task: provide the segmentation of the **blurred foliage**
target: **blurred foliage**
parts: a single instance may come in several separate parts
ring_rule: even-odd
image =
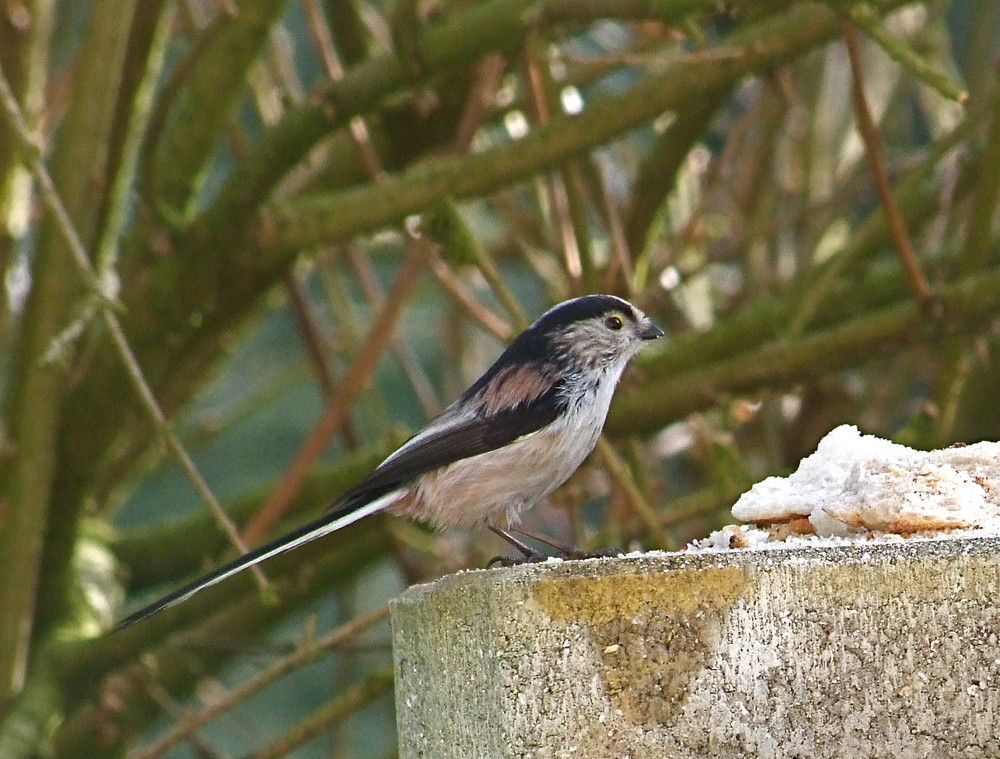
[[[1000,297],[1000,93],[996,81],[1000,9],[993,0],[844,2],[662,0],[13,0],[0,18],[0,65],[9,94],[0,115],[0,231],[3,436],[0,483],[0,756],[289,756],[394,756],[388,629],[378,608],[411,583],[484,562],[501,548],[490,535],[431,534],[419,526],[374,518],[265,565],[275,603],[246,576],[226,582],[126,632],[104,637],[114,617],[236,552],[205,500],[215,496],[250,543],[318,513],[476,377],[526,319],[572,294],[607,290],[631,298],[668,329],[670,340],[626,375],[599,451],[568,484],[526,517],[530,527],[583,546],[677,547],[728,520],[728,506],[753,480],[791,469],[833,425],[845,422],[922,447],[999,436],[995,323]],[[183,444],[176,447],[138,391],[144,382]],[[188,450],[211,491],[199,491],[175,454]],[[858,84],[875,132],[860,133]],[[844,41],[860,31],[860,57],[852,68]]]

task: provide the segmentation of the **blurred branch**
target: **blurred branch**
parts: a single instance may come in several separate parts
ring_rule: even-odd
[[[713,55],[699,54],[677,61],[658,74],[649,74],[623,94],[598,97],[579,115],[555,117],[549,126],[537,129],[523,138],[471,156],[439,158],[374,185],[276,203],[260,213],[256,234],[268,255],[283,258],[298,249],[376,229],[423,209],[435,198],[446,194],[458,199],[494,191],[500,187],[556,165],[568,157],[601,144],[628,129],[651,120],[663,112],[702,98],[705,92],[726,87],[749,73],[760,72],[790,59],[837,35],[839,17],[822,7],[807,4],[796,6],[779,16],[737,32]],[[899,3],[888,0],[885,10]]]
[[[894,60],[912,74],[943,96],[962,105],[968,98],[968,92],[944,73],[931,65],[926,59],[918,54],[904,41],[891,36],[885,28],[879,14],[866,4],[858,4],[850,7],[848,14],[851,20],[860,27]]]
[[[260,509],[243,531],[244,539],[249,543],[255,543],[264,537],[283,514],[334,434],[340,429],[353,403],[368,384],[380,357],[391,342],[398,321],[424,268],[424,253],[415,248],[409,254],[403,263],[369,334],[354,362],[343,377],[337,393],[328,399],[320,418],[284,474]]]
[[[160,436],[177,459],[188,478],[208,506],[219,524],[242,553],[248,550],[240,539],[235,527],[226,515],[188,453],[167,421],[138,363],[111,302],[100,290],[95,304],[135,390]],[[2,71],[0,71],[0,101],[26,155],[26,161],[34,175],[44,200],[55,221],[58,232],[67,247],[73,262],[85,280],[94,283],[95,288],[101,287],[89,256],[53,181],[41,159],[40,149],[29,131]],[[263,573],[253,574],[263,588],[267,586]],[[58,267],[47,267],[58,272]]]
[[[1000,308],[1000,270],[995,269],[941,286],[938,295],[944,317],[938,325],[928,324],[923,306],[909,298],[876,310],[862,310],[856,302],[854,314],[838,323],[792,340],[779,339],[680,373],[672,371],[665,353],[650,362],[650,370],[661,373],[661,379],[649,379],[644,385],[621,397],[612,410],[607,427],[609,434],[636,434],[649,433],[689,413],[713,406],[734,395],[757,392],[763,388],[776,389],[848,368],[885,354],[889,348],[899,350],[913,345],[940,341],[948,335],[974,333],[985,329]],[[734,324],[728,321],[723,330],[733,329]]]
[[[929,435],[922,442],[929,446],[940,446],[952,439],[964,390],[972,370],[971,347],[968,339],[954,338],[942,345],[941,358],[930,397],[938,413]],[[992,249],[997,243],[992,233],[1000,195],[1000,171],[981,171],[971,192],[963,246],[957,262],[957,271],[960,276],[974,274],[990,263]],[[983,101],[992,100],[992,113],[985,127],[985,137],[980,162],[983,166],[1000,166],[1000,80],[995,77],[991,82],[992,87],[984,87],[981,93]]]
[[[241,0],[237,14],[220,12],[203,34],[204,42],[193,47],[188,61],[182,63],[183,77],[169,100],[161,100],[163,128],[149,148],[151,154],[148,183],[156,206],[172,220],[182,221],[192,208],[208,165],[235,107],[244,95],[247,71],[258,55],[288,0]]]
[[[892,242],[892,231],[884,208],[880,205],[852,235],[846,247],[829,262],[810,273],[795,313],[787,317],[786,336],[792,337],[802,332],[814,318],[818,309],[830,300],[839,280],[846,274],[863,270],[877,251]],[[942,136],[931,145],[923,161],[900,177],[896,184],[895,199],[909,227],[916,231],[932,219],[939,204],[939,193],[936,185],[930,182],[942,160],[969,139],[990,112],[981,101],[965,111],[965,118],[950,132]],[[977,179],[979,162],[973,160],[959,163],[959,172],[953,192],[956,200],[966,194]]]
[[[67,371],[73,360],[72,338],[61,342],[85,284],[97,294],[96,277],[73,225],[86,240],[93,235],[97,221],[95,209],[87,204],[93,189],[92,181],[102,171],[114,95],[117,72],[135,2],[99,1],[92,8],[86,35],[101,40],[101,48],[90,44],[78,63],[77,89],[73,93],[58,148],[52,156],[52,176],[43,164],[42,149],[29,127],[5,73],[0,70],[0,94],[3,116],[22,159],[31,171],[49,208],[38,232],[31,262],[31,287],[23,313],[13,369],[6,381],[5,424],[8,450],[15,452],[0,464],[0,497],[5,505],[3,527],[0,531],[0,566],[16,569],[0,579],[0,700],[0,710],[21,687],[29,657],[30,638],[37,621],[38,591],[42,577],[49,569],[40,562],[49,521],[61,516],[50,497],[57,467],[58,430]],[[44,603],[61,603],[65,588],[59,588],[59,599],[45,599]],[[87,323],[82,319],[73,334],[83,331]]]
[[[998,213],[997,209],[1000,202],[1000,170],[980,171],[972,196],[966,228],[964,245],[959,263],[959,272],[970,275],[989,263],[991,248],[997,244],[991,233]],[[990,104],[991,110],[981,153],[977,160],[985,167],[1000,167],[1000,70],[988,87],[983,89],[983,100]]]
[[[570,294],[578,295],[595,291],[595,281],[593,244],[581,184],[578,160],[568,158],[544,176],[544,186],[547,190],[552,224],[557,228],[564,268],[570,283]],[[525,46],[525,67],[536,124],[543,129],[549,126],[556,114],[563,114],[560,93],[549,64],[549,41],[537,34],[529,36]]]
[[[347,582],[387,553],[388,539],[379,519],[361,521],[331,538],[303,548],[293,556],[272,560],[268,570],[282,604],[264,603],[246,582],[235,581],[207,590],[184,605],[173,608],[127,630],[95,640],[63,645],[54,653],[55,665],[68,697],[66,717],[53,739],[54,755],[64,758],[114,755],[158,715],[159,707],[145,691],[145,682],[152,676],[176,698],[191,691],[200,678],[231,660],[243,641],[259,636],[298,607]]]
[[[426,255],[424,244],[408,229],[403,228],[402,233],[407,253],[393,284],[380,308],[374,324],[352,365],[345,375],[337,394],[327,399],[322,416],[259,511],[246,527],[243,534],[249,542],[256,542],[264,536],[285,511],[307,475],[321,455],[328,442],[341,428],[354,402],[370,383],[379,359],[392,342],[397,324],[424,268]],[[317,0],[306,0],[306,9],[312,31],[328,76],[335,81],[343,77],[343,71],[326,29]],[[362,119],[356,117],[350,120],[349,127],[356,147],[373,181],[378,182],[384,173]]]
[[[262,204],[275,185],[321,137],[346,124],[353,117],[374,108],[383,99],[425,81],[430,75],[477,61],[487,53],[520,48],[527,34],[543,25],[575,28],[604,17],[659,19],[666,23],[676,22],[699,9],[713,10],[715,0],[637,0],[630,2],[571,4],[551,0],[495,0],[474,4],[422,28],[412,47],[421,51],[421,67],[416,80],[412,68],[392,51],[354,65],[343,78],[286,114],[281,123],[267,133],[235,171],[198,222],[192,235],[203,240],[224,223],[247,217]]]
[[[430,418],[440,412],[442,406],[435,390],[426,374],[421,367],[415,352],[404,336],[395,334],[392,341],[393,352],[420,402],[425,414]],[[356,246],[347,245],[343,253],[355,274],[359,286],[364,293],[370,309],[376,312],[382,309],[385,303],[385,294],[376,276],[370,258],[358,251]],[[386,457],[392,452],[387,450]]]
[[[307,640],[293,653],[228,693],[225,698],[216,701],[196,714],[187,715],[170,731],[143,750],[129,754],[129,759],[156,759],[170,750],[202,726],[291,672],[315,661],[329,650],[340,646],[388,617],[389,607],[385,605],[375,610],[347,622],[318,640]],[[388,683],[391,688],[392,679],[390,675]]]
[[[327,24],[318,0],[303,0],[311,32],[328,77],[334,82],[343,79],[344,71],[332,37],[333,26]],[[434,392],[408,344],[400,336],[393,334],[392,349],[428,415],[436,414],[440,407]],[[376,182],[384,173],[377,146],[372,139],[367,123],[356,117],[349,122],[349,130],[352,149],[364,167],[368,177]],[[367,252],[360,247],[348,245],[345,251],[371,309],[380,311],[385,307],[386,298],[374,274],[372,264]],[[355,11],[351,3],[344,3],[344,8],[330,11],[347,21],[348,29],[353,29],[353,25],[357,20],[354,15]],[[417,244],[409,230],[404,228],[402,232],[407,247],[412,253]],[[349,37],[356,37],[360,30],[355,29]]]
[[[443,266],[476,266],[506,311],[514,331],[519,332],[528,326],[529,321],[513,293],[504,280],[496,264],[477,239],[458,206],[450,197],[439,198],[421,217],[421,231],[441,247],[437,257]],[[495,322],[503,330],[490,329],[502,339],[509,339],[513,331],[477,303],[473,307],[477,321],[485,325]],[[463,301],[472,301],[471,296],[463,296]],[[449,279],[454,278],[448,268]]]
[[[645,526],[647,535],[651,537],[652,541],[648,548],[665,550],[676,547],[661,524],[656,511],[642,492],[627,464],[618,454],[606,436],[602,435],[598,440],[596,450],[613,482]]]
[[[143,12],[134,14],[131,19],[121,72],[121,85],[116,95],[114,117],[110,125],[101,191],[91,204],[97,212],[92,246],[96,285],[104,292],[95,291],[95,298],[117,299],[119,278],[117,270],[118,254],[129,223],[140,148],[145,137],[157,81],[162,69],[173,16],[173,4],[167,0],[158,0],[143,4]],[[64,590],[67,585],[82,511],[82,503],[69,500],[60,503],[60,516],[49,521],[43,552],[43,565],[49,569],[41,578],[39,620],[56,619],[63,611]],[[83,314],[67,329],[67,333],[92,321],[99,303],[94,298],[86,307]]]
[[[353,716],[365,706],[393,690],[394,678],[393,668],[389,666],[377,670],[329,701],[314,713],[296,725],[284,735],[258,751],[245,755],[244,759],[276,759],[287,755],[296,748],[321,734],[325,731]]]
[[[55,14],[55,0],[25,0],[16,4],[7,4],[3,13],[3,22],[0,26],[0,67],[5,71],[15,98],[20,104],[30,129],[36,131],[44,112],[44,92],[48,82],[49,46]],[[17,143],[4,120],[0,120],[0,271],[9,271],[17,245],[27,236],[32,203],[31,182],[25,180],[27,173],[20,159]],[[0,309],[0,350],[6,352],[10,329],[9,307]],[[7,306],[8,293],[4,287],[0,292],[0,304]]]
[[[302,282],[294,269],[288,272],[285,277],[285,290],[305,352],[312,367],[315,379],[325,397],[331,397],[336,390],[336,380],[334,376],[330,357],[323,339],[318,321],[308,296],[307,286]]]
[[[128,568],[130,590],[141,591],[165,582],[177,583],[190,574],[202,571],[206,564],[223,556],[229,547],[228,541],[213,525],[212,515],[198,509],[185,517],[172,519],[159,524],[125,531],[114,541],[113,550],[120,563]],[[288,512],[289,517],[303,519],[322,510],[333,498],[358,482],[397,447],[406,438],[406,432],[400,431],[385,440],[350,453],[334,465],[313,470],[298,490]],[[271,486],[263,485],[227,502],[226,510],[237,524],[246,521],[257,511]]]
[[[170,0],[147,0],[132,21],[121,72],[122,84],[117,95],[114,119],[108,145],[112,152],[107,160],[106,176],[110,181],[102,209],[100,236],[94,246],[96,267],[100,276],[108,276],[115,263],[125,228],[135,186],[140,153],[153,109],[154,96],[162,70],[174,17],[174,3]]]
[[[473,321],[502,341],[510,340],[513,333],[510,325],[477,300],[438,252],[430,248],[427,253],[429,268],[444,292],[448,294],[457,307]]]
[[[678,172],[683,165],[695,143],[704,138],[707,126],[716,112],[729,96],[729,87],[720,90],[703,93],[701,98],[677,109],[674,119],[658,138],[656,143],[643,162],[631,190],[628,210],[626,214],[625,231],[628,247],[634,256],[640,256],[647,247],[647,238],[651,227],[665,200],[674,189]]]

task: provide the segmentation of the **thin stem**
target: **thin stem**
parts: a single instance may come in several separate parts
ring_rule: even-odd
[[[635,512],[641,518],[653,540],[653,547],[662,549],[673,548],[673,542],[662,527],[662,518],[658,515],[656,510],[641,491],[626,463],[617,453],[606,437],[602,435],[598,440],[597,450],[609,474]]]
[[[943,96],[963,105],[968,99],[969,94],[964,88],[944,73],[930,64],[925,57],[920,55],[904,41],[890,35],[885,28],[881,17],[870,5],[860,4],[849,7],[850,18],[894,60],[904,68]]]
[[[859,129],[866,148],[866,153],[881,203],[887,218],[898,255],[911,287],[919,300],[927,301],[931,294],[930,287],[920,267],[903,218],[889,182],[881,136],[873,119],[864,89],[864,74],[857,28],[852,21],[845,20],[841,24],[852,72],[852,95]]]
[[[430,381],[422,369],[415,353],[409,343],[397,335],[393,340],[393,351],[417,396],[426,415],[430,418],[441,411],[441,403]],[[383,307],[385,300],[385,294],[380,285],[374,271],[370,257],[364,254],[357,246],[347,245],[344,254],[356,276],[358,284],[372,309],[377,310]]]
[[[318,460],[329,441],[342,427],[353,404],[367,386],[380,358],[393,339],[396,325],[425,265],[424,245],[404,226],[403,233],[407,255],[369,336],[343,380],[337,394],[328,400],[321,418],[258,513],[243,531],[246,540],[262,538],[286,511],[309,472]],[[320,51],[328,76],[335,81],[344,75],[330,37],[317,0],[304,0],[313,39]],[[349,123],[353,141],[375,183],[385,174],[361,117],[353,117]]]
[[[341,723],[380,697],[392,691],[394,680],[392,667],[383,667],[329,701],[315,712],[301,721],[279,738],[258,751],[245,755],[242,759],[277,759],[288,755],[296,748],[313,739],[332,727]]]
[[[428,254],[428,261],[432,273],[445,291],[462,311],[486,330],[501,340],[507,342],[513,335],[513,331],[510,325],[497,316],[468,292],[466,288],[447,264],[435,250],[430,250]]]

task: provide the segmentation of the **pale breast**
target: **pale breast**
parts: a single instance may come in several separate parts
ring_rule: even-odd
[[[593,447],[593,442],[579,439],[575,445],[569,445],[565,435],[558,435],[546,430],[528,436],[501,449],[462,460],[420,478],[415,488],[414,497],[403,509],[410,514],[438,526],[473,526],[491,517],[514,518],[522,509],[532,505],[549,494],[572,474]]]

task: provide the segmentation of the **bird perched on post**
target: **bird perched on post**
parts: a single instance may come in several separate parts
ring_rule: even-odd
[[[489,522],[498,516],[514,522],[522,510],[535,504],[562,484],[592,451],[601,432],[615,388],[627,364],[647,342],[665,333],[630,302],[610,295],[589,295],[566,301],[548,310],[510,344],[493,365],[458,399],[393,453],[357,486],[337,500],[324,516],[249,552],[126,617],[118,626],[118,630],[185,600],[196,593],[262,561],[340,529],[368,515],[385,512],[411,517],[441,527],[484,524],[517,545],[517,540]]]

